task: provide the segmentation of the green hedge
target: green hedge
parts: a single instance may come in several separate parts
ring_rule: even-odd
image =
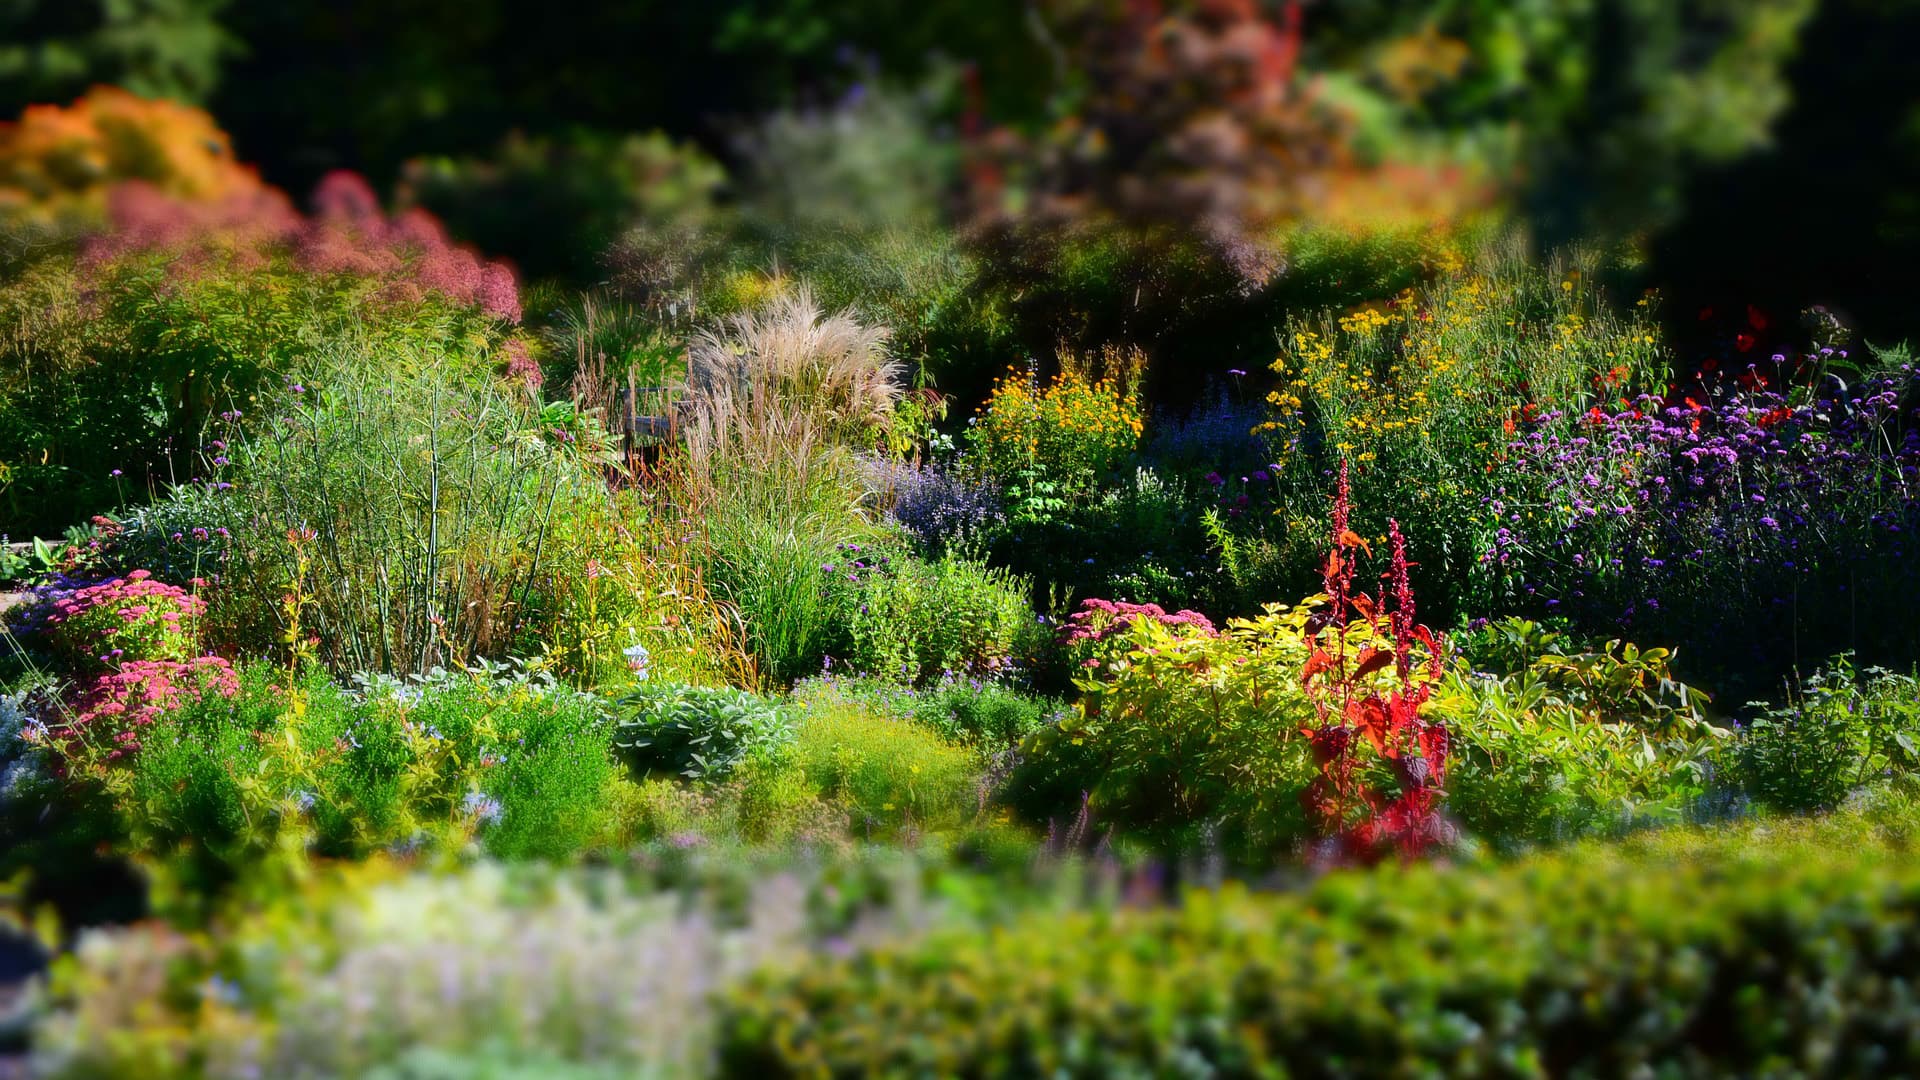
[[[1330,875],[1299,894],[1193,893],[1179,909],[1090,912],[1035,919],[986,936],[951,933],[759,980],[727,1001],[722,1063],[728,1075],[889,1076],[1674,1076],[1911,1075],[1920,1062],[1920,866],[1904,833],[1846,818],[1646,837],[1489,868],[1395,868]]]

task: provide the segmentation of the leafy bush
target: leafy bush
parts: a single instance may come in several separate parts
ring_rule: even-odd
[[[45,252],[0,287],[0,449],[9,529],[54,530],[78,517],[207,476],[200,468],[209,424],[219,414],[253,414],[251,397],[304,365],[322,343],[344,334],[370,339],[376,351],[426,349],[478,353],[514,351],[505,330],[521,313],[511,273],[451,244],[437,226],[421,215],[386,217],[363,182],[341,173],[321,184],[313,216],[303,216],[277,191],[255,188],[214,203],[190,203],[135,184],[114,190],[107,226],[75,254],[68,245]]]
[[[1914,1005],[1898,990],[1915,948],[1920,875],[1910,857],[1911,820],[1880,830],[1856,817],[1825,822],[1675,833],[1612,846],[1589,845],[1509,866],[1399,867],[1333,874],[1295,895],[1190,892],[1177,907],[1043,914],[995,935],[948,933],[758,979],[728,997],[723,1032],[722,1070],[739,1075],[1152,1075],[1201,1070],[1225,1074],[1378,1075],[1745,1075],[1776,1071],[1867,1075],[1912,1068]]]
[[[1064,706],[1057,700],[1032,696],[1005,684],[976,677],[945,677],[927,687],[913,688],[886,677],[829,673],[797,683],[792,692],[796,700],[856,704],[885,715],[914,722],[952,741],[991,750],[1012,745],[1040,731]]]
[[[1009,794],[1028,816],[1043,820],[1073,813],[1086,791],[1094,818],[1133,830],[1169,850],[1189,849],[1205,832],[1216,829],[1242,855],[1269,855],[1306,835],[1300,795],[1313,775],[1313,760],[1301,730],[1311,725],[1313,710],[1301,688],[1300,672],[1309,654],[1304,632],[1308,612],[1275,607],[1256,620],[1234,622],[1218,635],[1189,623],[1170,625],[1148,618],[1134,619],[1084,662],[1079,706],[1029,741]]]
[[[1369,543],[1349,528],[1349,482],[1342,464],[1322,580],[1325,591],[1291,614],[1274,604],[1257,620],[1232,619],[1223,633],[1197,612],[1091,600],[1069,621],[1066,634],[1084,656],[1080,706],[1054,729],[1037,736],[1016,791],[1059,794],[1062,782],[1088,781],[1086,807],[1141,831],[1170,851],[1191,850],[1195,841],[1219,829],[1232,837],[1236,856],[1262,861],[1281,846],[1313,837],[1322,856],[1378,859],[1395,847],[1408,856],[1451,837],[1436,809],[1445,792],[1451,734],[1444,723],[1422,713],[1444,666],[1444,646],[1416,617],[1405,540],[1390,518],[1391,562],[1379,600],[1354,588],[1354,574]]]
[[[1058,701],[1033,697],[993,682],[953,679],[942,681],[922,692],[917,698],[913,714],[917,721],[948,738],[992,747],[1014,744],[1039,731],[1062,709]]]
[[[699,780],[721,779],[748,762],[776,762],[786,756],[794,742],[794,723],[786,711],[773,701],[743,690],[646,682],[618,702],[622,713],[615,740],[635,769],[643,773],[668,773]]]
[[[960,674],[988,676],[1009,666],[1021,631],[1032,622],[1025,584],[1012,575],[950,552],[925,561],[885,545],[840,544],[835,560],[819,568],[844,610],[846,645],[831,658],[849,669],[919,685]]]
[[[1384,302],[1289,320],[1273,370],[1279,384],[1267,395],[1273,413],[1261,430],[1273,452],[1277,513],[1258,516],[1264,534],[1302,577],[1319,557],[1302,539],[1315,533],[1301,526],[1320,517],[1338,460],[1352,461],[1357,532],[1370,537],[1384,536],[1387,516],[1398,519],[1421,563],[1415,584],[1439,623],[1504,609],[1524,583],[1503,583],[1484,558],[1504,529],[1519,530],[1538,502],[1523,495],[1505,458],[1511,434],[1551,407],[1666,379],[1667,369],[1646,309],[1616,314],[1590,284],[1596,269],[1590,262],[1539,268],[1514,254],[1509,245],[1456,272]]]
[[[435,213],[455,234],[490,251],[510,254],[525,272],[535,277],[561,276],[577,282],[591,278],[612,238],[641,223],[668,225],[700,220],[710,212],[713,196],[725,178],[723,169],[692,146],[679,145],[659,132],[616,136],[580,132],[557,138],[511,134],[486,158],[427,157],[405,163],[400,176],[400,200]]]
[[[34,995],[34,1074],[62,1078],[138,1075],[163,1080],[222,1080],[281,1075],[547,1078],[702,1076],[713,1068],[715,993],[756,970],[787,965],[934,923],[983,925],[1029,908],[1037,894],[1024,848],[989,875],[978,861],[928,844],[914,853],[867,846],[837,854],[715,849],[682,839],[615,866],[556,867],[484,860],[431,868],[389,859],[316,865],[302,877],[260,883],[220,910],[217,936],[178,930],[158,921],[89,929],[57,963],[46,993]]]
[[[1781,811],[1804,812],[1834,808],[1857,789],[1877,782],[1888,773],[1910,784],[1920,768],[1920,679],[1872,668],[1857,676],[1846,657],[1805,679],[1782,704],[1769,707],[1757,702],[1741,727],[1734,757],[1735,772],[1746,793],[1758,803]]]
[[[178,497],[203,514],[191,536],[216,535],[212,573],[221,580],[209,615],[253,649],[276,638],[290,653],[312,648],[337,671],[421,672],[449,663],[505,656],[559,616],[552,601],[556,576],[583,570],[584,554],[562,548],[557,522],[604,519],[608,500],[589,447],[553,435],[517,396],[472,375],[472,357],[446,358],[430,347],[408,354],[420,365],[410,372],[395,371],[374,341],[340,338],[325,345],[325,362],[283,391],[273,415],[257,428],[216,440],[207,483]],[[159,512],[128,518],[126,543],[150,549],[168,542],[152,535],[175,515]]]
[[[53,651],[77,671],[111,670],[120,664],[141,661],[180,661],[192,656],[197,638],[197,621],[206,606],[197,595],[155,579],[146,569],[137,569],[124,576],[97,582],[56,585],[39,590],[34,603],[16,616],[15,631],[28,635],[44,634]]]
[[[376,849],[461,844],[473,837],[498,856],[563,858],[589,847],[610,829],[605,796],[617,773],[611,753],[612,726],[597,700],[541,680],[484,669],[412,680],[366,679],[362,691],[346,692],[317,675],[289,684],[280,673],[257,665],[243,672],[237,689],[173,702],[141,730],[138,749],[118,767],[74,774],[80,795],[96,787],[110,799],[133,850],[171,858],[203,888],[217,887],[259,860],[315,852],[360,857]]]
[[[1020,518],[988,530],[982,542],[989,559],[1035,581],[1035,603],[1056,608],[1094,597],[1158,604],[1171,609],[1198,605],[1214,611],[1221,591],[1221,562],[1207,531],[1204,499],[1194,484],[1142,467],[1128,477],[1098,490],[1088,501],[1059,509],[1044,519]],[[1258,602],[1235,609],[1222,608],[1220,614],[1256,614],[1275,591],[1258,591]]]
[[[1669,651],[1614,642],[1594,651],[1576,652],[1563,640],[1520,620],[1502,620],[1469,646],[1499,671],[1474,671],[1465,659],[1454,665],[1438,688],[1433,707],[1452,732],[1454,760],[1448,783],[1450,813],[1475,835],[1499,846],[1559,840],[1651,822],[1674,822],[1691,813],[1716,782],[1715,763],[1727,746],[1730,733],[1707,722],[1701,711],[1704,695],[1672,679]]]

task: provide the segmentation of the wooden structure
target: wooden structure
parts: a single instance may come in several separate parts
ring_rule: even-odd
[[[666,448],[680,441],[680,405],[675,400],[677,388],[668,386],[637,386],[631,368],[626,383],[618,392],[619,424],[623,453],[628,466],[636,475],[658,463]]]

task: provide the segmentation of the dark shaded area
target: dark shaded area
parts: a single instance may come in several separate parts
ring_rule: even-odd
[[[1654,244],[1645,282],[1663,289],[1672,337],[1686,361],[1763,359],[1777,351],[1809,344],[1798,313],[1814,304],[1826,305],[1868,342],[1889,344],[1920,335],[1920,120],[1920,5],[1908,0],[1826,0],[1807,29],[1791,73],[1795,102],[1777,127],[1772,151],[1701,173],[1689,186],[1683,217]]]
[[[725,123],[796,97],[827,92],[868,70],[904,76],[922,68],[932,52],[980,64],[1003,112],[1030,108],[1038,46],[1023,33],[1019,0],[918,4],[908,18],[885,0],[821,3],[743,0],[705,5],[664,0],[572,5],[562,11],[506,0],[348,0],[336,3],[238,4],[222,21],[245,46],[207,104],[270,181],[301,192],[329,168],[353,168],[387,184],[404,160],[419,155],[484,153],[511,130],[539,136],[579,130],[662,131],[725,151]]]

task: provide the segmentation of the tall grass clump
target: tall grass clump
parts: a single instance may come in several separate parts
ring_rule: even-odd
[[[203,452],[207,476],[180,495],[209,519],[161,536],[148,536],[167,516],[133,521],[131,544],[201,544],[202,575],[214,580],[215,624],[227,626],[242,640],[268,640],[268,628],[294,656],[311,655],[337,669],[404,674],[527,649],[540,627],[552,618],[556,576],[578,570],[583,554],[560,541],[584,542],[580,529],[559,530],[604,510],[605,486],[575,442],[539,425],[520,393],[473,371],[474,358],[426,346],[392,357],[370,355],[365,341],[343,336],[323,345],[311,368],[269,402],[272,413],[251,430],[239,428],[237,410],[223,414]]]
[[[886,355],[887,331],[843,314],[823,315],[804,287],[698,335],[689,347],[685,471],[680,481],[692,518],[703,523],[707,541],[707,576],[716,596],[738,607],[753,651],[768,674],[788,680],[817,667],[825,646],[833,606],[822,586],[821,567],[832,562],[837,545],[869,538],[875,529],[860,506],[868,493],[866,480],[850,448],[883,438],[900,397],[900,366]]]

